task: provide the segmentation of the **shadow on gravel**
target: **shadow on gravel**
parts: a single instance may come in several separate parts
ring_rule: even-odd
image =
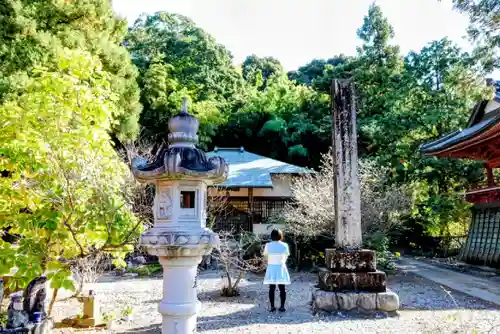
[[[161,333],[161,324],[155,324],[145,327],[135,328],[123,331],[119,331],[115,333],[121,334],[130,333],[151,334],[156,334]]]
[[[255,299],[262,293],[257,291],[256,291],[262,284],[262,282],[250,281],[246,281],[245,286],[241,288],[241,292],[240,295],[232,297],[226,297],[221,295],[221,291],[218,289],[205,291],[200,291],[198,294],[198,298],[202,303],[206,302],[217,303],[230,303],[247,304],[251,304],[255,303]],[[150,300],[144,302],[150,304],[158,304],[160,301],[160,299]]]
[[[207,317],[198,317],[198,332],[202,332],[212,330],[222,330],[234,327],[246,326],[260,324],[294,325],[321,321],[324,322],[338,322],[348,320],[368,320],[383,319],[388,317],[387,313],[380,312],[365,314],[357,312],[335,312],[330,314],[320,313],[313,315],[310,309],[306,310],[295,308],[290,308],[284,313],[269,313],[266,309],[265,311],[252,309],[233,313],[226,315]]]
[[[160,273],[161,274],[156,274],[149,276],[127,275],[118,275],[110,274],[104,275],[100,277],[99,278],[96,283],[113,283],[118,282],[135,281],[139,280],[144,281],[153,280],[157,280],[162,278],[162,274]]]
[[[338,312],[313,314],[310,305],[310,299],[308,293],[299,285],[313,283],[315,279],[302,281],[296,280],[295,291],[293,283],[287,290],[291,298],[287,298],[288,307],[285,313],[268,313],[267,289],[259,280],[252,280],[241,289],[241,296],[232,298],[221,297],[219,290],[200,292],[199,296],[200,302],[214,305],[233,304],[222,306],[231,309],[235,312],[215,315],[206,315],[200,314],[198,318],[198,332],[212,331],[216,330],[222,332],[230,328],[244,327],[259,324],[275,324],[288,325],[318,322],[331,322],[333,327],[335,323],[357,320],[382,320],[390,316],[385,313],[379,312],[366,314],[357,312]],[[400,296],[400,314],[391,315],[395,321],[404,321],[404,312],[421,311],[479,310],[499,310],[500,308],[480,300],[475,299],[460,292],[454,291],[422,278],[409,271],[400,271],[395,275],[389,277],[388,286]],[[161,323],[145,327],[128,329],[118,333],[135,333],[148,334],[161,333]],[[245,309],[238,308],[238,304],[246,305]],[[151,303],[159,303],[157,299]]]
[[[322,321],[335,322],[347,320],[366,320],[383,319],[389,317],[386,313],[381,312],[366,314],[355,312],[337,312],[330,314],[319,314],[315,316],[310,311],[305,314],[297,314],[302,311],[293,308],[284,313],[270,313],[267,311],[263,312],[258,306],[249,310],[240,311],[225,315],[206,317],[198,317],[198,324],[197,333],[213,330],[223,330],[231,328],[259,324],[266,324],[289,325],[307,323],[317,321]],[[161,324],[157,323],[146,327],[134,328],[117,332],[121,334],[131,333],[152,334],[161,333]]]

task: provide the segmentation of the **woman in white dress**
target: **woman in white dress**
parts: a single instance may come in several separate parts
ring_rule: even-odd
[[[274,302],[275,296],[276,285],[278,285],[280,296],[281,305],[279,309],[280,312],[285,312],[285,306],[286,296],[285,285],[291,284],[288,270],[286,266],[286,261],[289,255],[289,248],[287,244],[283,242],[283,231],[275,229],[271,232],[271,239],[272,241],[266,244],[264,250],[264,255],[267,260],[267,267],[264,280],[264,284],[269,285],[269,298],[271,306],[270,312],[275,312],[276,310]]]

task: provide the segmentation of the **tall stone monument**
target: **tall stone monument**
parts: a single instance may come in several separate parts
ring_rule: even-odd
[[[334,173],[335,213],[336,220],[335,227],[335,241],[336,247],[355,249],[361,247],[362,242],[361,229],[361,214],[360,187],[358,173],[358,164],[356,118],[356,112],[355,99],[351,84],[335,80],[332,85],[332,132]]]
[[[335,248],[325,250],[326,268],[319,271],[319,287],[314,289],[312,297],[314,309],[327,311],[360,309],[369,310],[396,311],[399,306],[399,297],[394,293],[386,289],[386,274],[376,268],[376,255],[374,251],[362,249],[361,209],[360,188],[358,173],[358,165],[356,119],[356,104],[353,84],[349,81],[342,81],[334,80],[332,84],[332,131],[334,171],[335,220]]]
[[[196,284],[197,268],[203,255],[208,255],[219,242],[218,236],[206,227],[207,186],[213,183],[220,183],[227,179],[228,165],[221,157],[207,158],[204,152],[194,146],[198,141],[197,133],[200,121],[187,113],[187,103],[184,98],[182,111],[169,121],[168,147],[160,152],[151,164],[141,157],[133,160],[132,169],[135,177],[138,181],[154,184],[156,188],[154,204],[154,226],[140,237],[140,243],[150,254],[158,256],[163,269],[163,297],[158,308],[162,316],[162,334],[185,334],[195,332],[197,314],[201,308],[197,296]]]

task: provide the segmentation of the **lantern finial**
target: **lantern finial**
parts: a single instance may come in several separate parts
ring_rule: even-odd
[[[182,105],[181,114],[187,115],[188,114],[187,109],[187,104],[188,102],[186,97],[182,97]]]

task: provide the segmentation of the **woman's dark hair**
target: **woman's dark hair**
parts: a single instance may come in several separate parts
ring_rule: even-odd
[[[283,239],[283,232],[281,230],[277,229],[273,229],[271,233],[271,240],[274,241],[282,241]]]

